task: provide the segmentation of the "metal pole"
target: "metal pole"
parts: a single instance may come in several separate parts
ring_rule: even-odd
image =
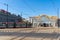
[[[58,28],[59,26],[59,8],[57,8],[57,12],[58,22]]]
[[[7,29],[8,27],[8,3],[7,5]]]
[[[6,7],[7,13],[6,19],[7,18],[6,28],[8,28],[8,4],[4,3],[4,4],[7,8]]]
[[[21,13],[21,18],[22,16],[22,11]]]
[[[59,20],[59,8],[57,8],[57,16]]]
[[[21,18],[23,21],[22,15],[22,11],[21,14]]]

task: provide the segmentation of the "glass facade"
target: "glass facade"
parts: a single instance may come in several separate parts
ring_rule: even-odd
[[[49,23],[49,19],[45,17],[41,17],[40,21],[42,21],[42,23]]]

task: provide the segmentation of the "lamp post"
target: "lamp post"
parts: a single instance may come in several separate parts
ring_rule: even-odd
[[[7,12],[7,16],[5,17],[7,17],[6,28],[8,28],[8,4],[4,3],[4,4],[7,8],[6,7]]]

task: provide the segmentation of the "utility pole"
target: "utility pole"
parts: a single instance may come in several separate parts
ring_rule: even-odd
[[[23,21],[22,15],[22,11],[21,13],[20,16],[21,14],[21,18]]]
[[[59,8],[57,8],[57,16],[59,20]]]
[[[22,16],[22,11],[21,13],[21,18]]]
[[[58,28],[59,26],[59,8],[57,8],[57,13],[58,21],[57,19],[58,23]]]
[[[8,29],[8,4],[4,3],[4,4],[7,8],[6,7],[7,13],[7,21],[6,26]]]

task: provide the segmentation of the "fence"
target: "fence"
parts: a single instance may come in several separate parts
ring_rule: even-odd
[[[31,24],[27,23],[15,22],[9,22],[8,24],[8,28],[31,28],[33,26]],[[6,28],[6,23],[4,23],[0,22],[0,28]]]

